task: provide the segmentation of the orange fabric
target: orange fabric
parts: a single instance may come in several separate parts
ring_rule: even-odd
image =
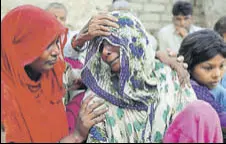
[[[14,9],[7,14],[2,21],[1,28],[1,77],[2,75],[1,86],[2,90],[1,95],[1,102],[2,106],[1,115],[1,121],[5,127],[6,135],[6,142],[56,142],[68,134],[68,127],[66,113],[62,101],[62,97],[64,94],[62,79],[63,72],[65,67],[63,61],[59,60],[55,65],[53,69],[43,73],[40,80],[36,82],[32,81],[27,75],[24,69],[24,66],[32,62],[41,55],[48,46],[59,36],[65,33],[65,28],[50,14],[39,8],[29,5],[23,5],[25,6],[20,6]],[[60,47],[63,47],[63,42]]]

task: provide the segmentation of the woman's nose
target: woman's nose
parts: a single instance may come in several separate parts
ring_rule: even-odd
[[[105,62],[106,61],[108,56],[111,55],[111,51],[109,50],[105,47],[104,46],[102,53],[102,58]]]
[[[103,49],[103,53],[101,53],[107,56],[108,56],[112,53],[111,52],[108,48],[104,47]]]
[[[213,71],[213,76],[216,80],[217,79],[221,76],[221,70],[217,68],[218,69],[215,69],[214,73]]]
[[[51,52],[51,55],[58,56],[60,53],[60,49],[58,45],[55,45]]]

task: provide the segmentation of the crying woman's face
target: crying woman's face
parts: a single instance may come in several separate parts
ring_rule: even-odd
[[[101,57],[105,63],[106,62],[111,68],[111,71],[116,73],[120,72],[120,47],[118,46],[114,46],[110,44],[105,40],[104,40],[101,45],[100,47]]]

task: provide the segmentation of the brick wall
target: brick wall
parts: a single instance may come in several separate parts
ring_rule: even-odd
[[[56,1],[61,2],[66,6],[69,12],[68,15],[67,23],[72,26],[73,29],[76,30],[80,29],[89,19],[93,15],[100,11],[106,11],[110,7],[112,0],[1,0],[1,18],[11,9],[19,5],[24,4],[31,4],[36,5],[40,7],[45,7],[48,3]],[[155,36],[157,31],[164,26],[171,23],[172,17],[171,11],[173,4],[176,0],[128,0],[133,11],[140,19],[143,23],[147,30]],[[220,16],[226,15],[226,0],[185,0],[193,3],[193,11],[194,23],[200,26],[212,28],[214,24]]]
[[[156,35],[156,32],[161,28],[166,25],[171,23],[172,19],[172,7],[175,0],[140,0],[142,1],[134,0],[127,0],[130,2],[132,10],[134,11],[143,23],[147,30],[154,35]],[[194,19],[194,23],[201,26],[205,26],[204,19],[204,15],[202,7],[202,3],[197,3],[196,1],[192,0],[186,0],[189,1],[193,4],[194,8],[194,12],[193,15]],[[201,1],[203,0],[199,0]]]
[[[70,25],[74,30],[78,30],[79,29],[95,14],[100,11],[106,11],[111,3],[113,1],[111,0],[1,0],[1,18],[11,9],[19,5],[28,4],[36,5],[37,6],[43,8],[45,8],[49,3],[54,2],[59,2],[64,4],[68,10],[68,15],[66,23]]]

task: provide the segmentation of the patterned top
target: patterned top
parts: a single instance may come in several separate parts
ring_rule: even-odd
[[[85,62],[85,66],[82,72],[82,77],[83,81],[96,95],[95,101],[97,100],[104,99],[105,103],[109,110],[106,114],[106,118],[104,122],[94,125],[91,129],[87,141],[88,142],[161,142],[164,134],[169,125],[174,118],[184,107],[188,103],[196,99],[194,91],[186,86],[185,88],[180,87],[179,81],[176,72],[171,70],[170,68],[159,61],[155,59],[155,53],[149,40],[149,34],[145,31],[144,27],[138,19],[129,13],[124,13],[116,11],[111,13],[119,19],[118,23],[121,28],[111,28],[112,35],[105,37],[97,37],[89,43],[87,54]],[[120,46],[120,73],[118,74],[112,73],[110,68],[101,58],[99,47],[103,40],[107,40],[111,45]]]

